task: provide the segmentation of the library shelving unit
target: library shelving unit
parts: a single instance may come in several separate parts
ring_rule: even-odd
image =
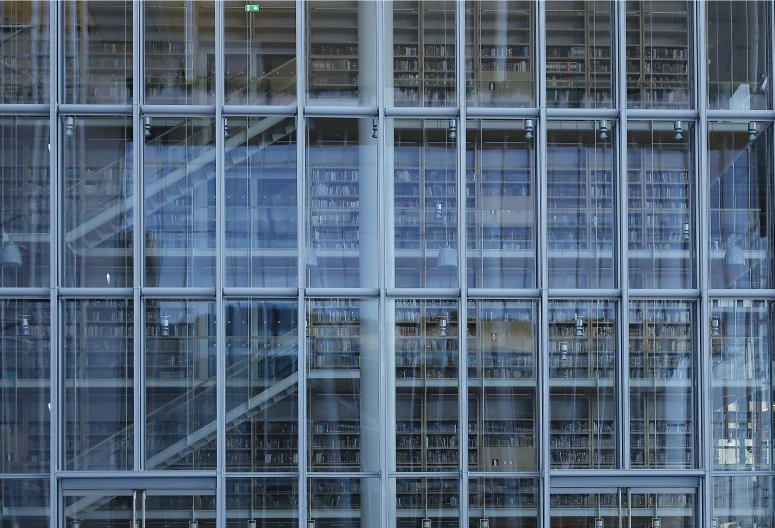
[[[712,479],[712,514],[714,519],[721,526],[732,524],[738,526],[768,528],[773,527],[771,477],[731,477],[717,476]]]
[[[538,497],[538,484],[535,478],[526,477],[522,478],[516,477],[480,477],[469,480],[468,502],[470,517],[474,518],[489,517],[509,519],[518,517],[520,526],[531,527],[536,525]]]
[[[687,15],[687,8],[692,7],[686,2],[656,2],[626,1],[626,44],[627,98],[629,106],[633,108],[686,108],[689,103],[689,62],[691,55],[688,44],[691,35],[689,29],[692,22]]]
[[[309,29],[307,41],[307,52],[308,92],[311,99],[319,100],[358,99],[359,93],[358,5],[353,1],[315,4],[308,4],[306,10],[307,25]]]
[[[245,421],[227,432],[226,439],[226,463],[230,470],[239,471],[292,471],[298,466],[298,427],[296,422],[263,420],[258,419],[250,421]]]
[[[401,512],[407,510],[413,510],[417,512],[426,512],[431,509],[441,517],[454,517],[460,504],[459,493],[459,487],[454,479],[444,478],[401,478],[396,480],[396,501],[397,515],[402,517]]]
[[[450,301],[429,301],[424,303],[414,300],[396,301],[396,331],[395,375],[397,380],[406,379],[440,379],[455,380],[458,376],[458,342],[457,303]]]
[[[130,41],[122,40],[111,41],[101,40],[89,40],[88,45],[88,63],[79,65],[82,75],[87,79],[85,83],[88,87],[88,91],[85,95],[86,101],[80,101],[98,104],[108,104],[127,103],[131,101],[132,93],[132,44],[130,35]],[[83,94],[75,94],[76,85],[72,77],[75,71],[74,62],[77,57],[68,53],[66,57],[68,78],[66,84],[65,97],[68,102],[76,102],[83,98]],[[150,60],[149,70],[158,69],[161,58],[152,58],[152,54],[147,47],[146,53]],[[148,43],[157,46],[160,43]],[[64,39],[69,43],[71,39]]]
[[[689,176],[686,170],[664,170],[656,171],[637,169],[629,169],[628,174],[628,246],[630,250],[662,251],[669,250],[686,250],[691,237],[690,227],[690,215]]]
[[[441,396],[424,404],[409,397],[398,396],[396,403],[397,418],[396,427],[396,470],[401,471],[456,471],[459,465],[459,444],[463,435],[456,416],[451,415],[457,412],[457,406],[452,401],[447,401]],[[468,444],[475,458],[477,446],[476,421],[471,421],[468,426]]]
[[[313,301],[309,318],[309,345],[310,362],[309,366],[312,371],[332,369],[339,370],[358,370],[360,366],[360,305],[358,301],[346,299]]]
[[[594,317],[588,317],[588,310],[579,304],[571,301],[553,301],[550,311],[549,348],[549,358],[550,378],[558,380],[565,379],[604,379],[613,380],[615,371],[615,326],[613,318],[613,303],[595,304],[592,310]]]
[[[323,256],[327,250],[351,250],[356,255],[359,248],[360,220],[359,181],[359,170],[347,164],[346,151],[352,146],[343,146],[341,159],[336,160],[330,159],[330,151],[311,167],[308,196],[310,221],[310,245]]]

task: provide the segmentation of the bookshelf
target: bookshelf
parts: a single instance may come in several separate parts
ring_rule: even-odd
[[[584,379],[600,379],[613,380],[615,372],[615,341],[614,302],[592,302],[552,301],[549,311],[549,374],[551,379],[561,380]]]
[[[534,314],[532,305],[524,302],[481,301],[469,304],[467,329],[468,351],[467,367],[469,380],[482,379],[534,380],[536,375]]]
[[[421,401],[406,395],[398,395],[396,401],[396,471],[456,471],[459,466],[459,454],[461,435],[457,414],[457,402],[444,395],[435,393]],[[470,421],[468,427],[468,436],[469,450],[475,453],[478,446],[477,425],[475,421]]]
[[[313,100],[326,100],[359,99],[359,32],[358,27],[359,15],[357,2],[352,1],[344,2],[322,2],[317,5],[308,4],[305,11],[308,30],[307,43],[307,55],[308,97]]]
[[[395,340],[396,344],[395,359],[395,375],[397,380],[420,379],[440,379],[457,380],[459,367],[458,354],[458,338],[457,305],[456,301],[433,301],[401,300],[396,302],[395,315]]]

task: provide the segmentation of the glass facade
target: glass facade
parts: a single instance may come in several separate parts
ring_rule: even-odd
[[[0,108],[0,526],[4,528],[186,527],[427,528],[773,528],[775,479],[773,424],[775,320],[775,117],[772,85],[775,5],[768,1],[285,1],[1,1]]]

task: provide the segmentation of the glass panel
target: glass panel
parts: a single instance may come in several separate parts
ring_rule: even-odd
[[[695,274],[693,267],[695,242],[694,216],[694,163],[691,140],[694,127],[693,123],[679,121],[671,122],[628,122],[628,170],[627,179],[628,213],[629,287],[634,288],[688,288],[693,286]]]
[[[494,0],[473,1],[467,0],[465,14],[466,38],[471,44],[466,51],[466,67],[467,101],[470,106],[492,106],[526,107],[535,106],[534,89],[534,64],[535,50],[532,44],[535,38],[533,24],[535,3],[528,1],[512,1],[505,3]]]
[[[752,121],[709,123],[708,154],[709,158],[710,212],[710,288],[773,288],[772,257],[773,196],[772,169],[772,126]]]
[[[307,302],[307,321],[309,380],[307,420],[308,424],[308,442],[311,446],[310,469],[321,471],[379,471],[379,391],[369,390],[379,386],[378,336],[379,332],[378,303],[374,300],[336,299],[332,300],[311,300]]]
[[[696,438],[695,423],[694,358],[692,338],[693,312],[693,303],[682,301],[632,301],[629,306],[630,457],[631,467],[666,468],[686,468],[696,466],[695,447]]]
[[[131,104],[133,84],[133,25],[132,2],[127,0],[96,0],[81,1],[68,0],[64,6],[65,22],[64,38],[65,48],[65,103]]]
[[[612,104],[611,50],[612,46],[611,19],[612,3],[607,1],[549,0],[546,4],[546,61],[547,107],[593,108],[610,108]]]
[[[296,100],[296,3],[279,0],[261,0],[258,12],[250,11],[246,6],[251,2],[228,0],[224,2],[225,76],[225,104],[264,105],[273,104],[282,105],[293,104]]]
[[[752,300],[712,299],[711,304],[710,338],[711,352],[712,441],[713,467],[722,471],[772,469],[772,360],[771,349],[774,315],[772,302]]]
[[[308,480],[309,496],[309,507],[308,518],[314,522],[317,528],[333,528],[367,526],[379,526],[380,518],[380,481],[376,478],[317,478]]]
[[[773,478],[768,476],[752,476],[748,477],[716,477],[712,479],[713,506],[711,526],[718,527],[731,526],[771,528],[775,513],[773,509]]]
[[[214,124],[211,118],[175,118],[145,117],[150,120],[151,131],[144,147],[145,244],[146,248],[145,285],[167,287],[181,286],[190,287],[214,286],[215,276],[214,250],[215,246],[216,214],[215,148],[213,142]]]
[[[2,446],[3,460],[0,466],[1,473],[38,473],[50,471],[50,413],[47,406],[51,400],[50,343],[50,314],[48,301],[0,300],[0,337],[2,344],[0,348],[0,410],[0,429],[2,433]]]
[[[265,117],[228,118],[225,153],[225,233],[226,259],[225,282],[226,286],[261,287],[295,287],[298,283],[297,258],[297,139],[295,118]]]
[[[455,81],[456,61],[455,36],[455,21],[456,15],[455,2],[448,0],[425,2],[414,0],[400,0],[392,2],[393,70],[388,72],[388,79],[393,78],[393,98],[395,106],[454,106],[456,99]]]
[[[228,425],[234,424],[234,428],[226,431],[226,469],[232,471],[292,471],[298,467],[298,416],[296,395],[298,390],[298,301],[265,301],[247,299],[226,301],[226,412]]]
[[[51,46],[49,28],[51,2],[40,0],[5,0],[0,3],[0,12],[3,22],[1,31],[3,45],[0,55],[3,65],[3,73],[0,77],[0,86],[2,90],[2,104],[25,103],[49,103],[50,74],[49,67]]]
[[[165,300],[146,300],[145,400],[147,406],[145,446],[146,469],[176,469],[216,469],[216,350],[215,303],[208,301]],[[235,420],[242,415],[234,413]]]
[[[298,510],[299,504],[298,479],[242,478],[226,479],[226,528],[244,528],[248,519],[256,520],[256,528],[275,528],[283,526],[298,526]]]
[[[434,528],[454,528],[459,526],[460,486],[458,478],[400,478],[388,480],[388,493],[395,496],[395,506],[389,505],[389,526],[394,526],[398,528],[415,528],[419,526]]]
[[[475,471],[520,471],[537,469],[536,376],[536,352],[537,336],[535,303],[530,301],[493,301],[468,302],[467,340],[468,346],[468,408],[469,418],[468,457],[469,469]]]
[[[626,4],[627,103],[629,108],[689,108],[691,104],[691,94],[694,89],[690,84],[694,79],[690,61],[693,56],[693,27],[691,14],[694,8],[693,2],[679,1],[673,2],[658,0],[636,1],[629,0]]]
[[[414,120],[410,121],[395,121],[394,146],[392,151],[393,167],[393,223],[395,258],[394,280],[396,287],[457,287],[457,227],[458,221],[457,206],[457,164],[455,149],[457,133],[455,120]]]
[[[548,210],[547,215],[548,236],[549,286],[559,288],[611,288],[614,284],[614,182],[616,175],[614,171],[612,122],[603,120],[595,122],[548,122],[547,177]]]
[[[467,126],[466,179],[466,194],[467,266],[469,287],[500,288],[535,288],[536,253],[535,204],[535,163],[532,136],[535,132],[533,119],[510,123],[490,121],[470,121]]]
[[[102,492],[86,492],[82,495],[67,495],[63,497],[64,517],[64,527],[98,528],[118,526],[140,526],[189,527],[215,528],[215,496],[210,494],[182,495],[159,495],[158,492],[138,490],[134,492],[125,492],[119,495],[106,495]]]
[[[439,301],[400,300],[390,302],[390,309],[394,309],[395,332],[394,341],[395,371],[395,460],[388,465],[399,471],[457,471],[459,464],[460,429],[458,411],[459,342],[458,317],[458,303],[454,301]],[[475,423],[468,432],[475,436]]]
[[[730,109],[734,110],[765,109],[771,108],[771,46],[770,3],[763,1],[752,1],[740,2],[728,0],[708,0],[707,5],[707,40],[706,47],[707,59],[708,107],[712,109]]]
[[[539,497],[538,478],[519,478],[483,477],[469,479],[468,501],[469,505],[469,528],[482,528],[484,519],[488,520],[487,526],[494,528],[534,528],[538,526],[537,520]]]
[[[309,287],[377,287],[378,255],[378,219],[379,202],[377,172],[377,147],[376,130],[369,119],[311,119],[309,123],[306,173],[307,177],[307,223],[308,238],[305,256]]]
[[[0,501],[3,512],[3,518],[7,526],[13,528],[17,527],[32,528],[46,528],[50,526],[50,480],[44,479],[24,478],[26,479],[3,479]]]
[[[65,168],[64,217],[64,272],[66,285],[72,287],[131,287],[133,283],[134,206],[133,183],[134,146],[132,132],[132,120],[128,118],[110,118],[69,116],[64,118],[65,128],[64,163]]]
[[[697,522],[695,518],[695,493],[668,492],[663,493],[647,493],[633,492],[630,497],[631,507],[631,520],[630,525],[634,528],[658,527],[673,528],[687,528],[697,526]]]
[[[150,0],[144,2],[145,12],[145,73],[145,102],[149,104],[213,104],[215,92],[215,64],[214,60],[215,36],[215,13],[213,0],[204,0],[176,2]]]
[[[616,344],[616,306],[614,301],[556,301],[550,301],[548,316],[549,322],[550,431],[550,459],[552,468],[613,468],[616,462],[616,419],[617,401],[615,396]]]
[[[111,299],[69,300],[64,302],[65,406],[65,470],[131,470],[134,466],[133,456],[134,422],[133,407],[134,345],[133,302],[129,300]]]
[[[5,287],[47,287],[50,282],[50,186],[51,178],[48,146],[49,142],[49,119],[6,116],[0,119],[0,218],[0,229],[2,233],[2,250],[0,254],[0,286]]]
[[[550,498],[550,528],[587,528],[620,527],[627,526],[627,514],[623,511],[627,504],[627,493],[616,489],[603,492],[587,492],[580,489],[578,493],[572,493],[552,494]]]
[[[362,2],[355,0],[321,0],[305,3],[308,62],[306,66],[308,83],[308,99],[315,104],[355,104],[374,105],[376,101],[376,83],[377,49],[374,31],[376,24],[376,12],[379,6],[379,2]]]

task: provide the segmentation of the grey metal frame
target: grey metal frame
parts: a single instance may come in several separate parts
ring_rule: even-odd
[[[518,473],[539,479],[538,525],[547,525],[552,485],[566,486],[575,479],[613,478],[636,485],[699,487],[696,526],[710,526],[713,476],[775,476],[775,470],[751,472],[713,472],[711,442],[710,363],[703,352],[709,349],[710,298],[775,299],[775,289],[731,290],[710,289],[707,237],[710,228],[707,136],[709,119],[759,120],[775,124],[775,89],[770,92],[772,110],[707,110],[706,60],[706,3],[693,1],[690,24],[694,25],[694,108],[684,111],[628,109],[626,99],[626,35],[624,2],[612,2],[614,26],[613,41],[615,106],[611,110],[546,108],[546,37],[546,3],[537,1],[534,8],[535,46],[535,108],[498,109],[467,107],[464,53],[457,53],[456,108],[414,108],[387,106],[385,63],[392,59],[385,49],[387,20],[391,15],[388,1],[376,9],[376,37],[378,44],[376,106],[318,106],[306,104],[306,1],[296,0],[296,104],[287,106],[224,106],[224,61],[216,61],[216,104],[211,106],[146,105],[143,84],[145,22],[144,1],[133,0],[133,99],[131,105],[64,104],[64,2],[50,2],[50,104],[0,104],[0,114],[48,116],[52,138],[49,158],[53,170],[50,190],[51,236],[50,289],[1,288],[1,297],[49,300],[51,321],[51,471],[47,477],[50,485],[50,527],[62,527],[62,486],[97,478],[122,478],[126,472],[65,472],[63,468],[63,382],[62,309],[64,298],[123,298],[134,302],[134,342],[137,350],[145,350],[145,299],[177,297],[215,299],[217,320],[221,321],[226,299],[255,297],[297,300],[299,312],[298,471],[249,473],[225,472],[225,357],[219,353],[217,364],[218,393],[217,470],[175,473],[144,471],[144,354],[134,354],[134,475],[145,477],[145,484],[195,476],[216,484],[218,526],[225,525],[227,476],[298,478],[300,527],[307,524],[309,477],[371,477],[381,482],[380,515],[382,525],[387,527],[393,506],[386,492],[391,477],[458,477],[461,497],[466,498],[470,478],[511,474],[467,471],[467,442],[460,442],[459,470],[453,472],[399,473],[388,469],[387,438],[394,424],[389,423],[386,397],[380,399],[380,456],[378,472],[310,472],[305,419],[307,404],[307,361],[304,317],[307,299],[340,297],[377,298],[379,313],[384,314],[392,299],[458,299],[463,326],[468,300],[499,299],[528,299],[538,301],[539,358],[536,397],[539,442],[537,471]],[[698,244],[693,260],[699,282],[684,291],[630,290],[628,282],[627,225],[620,221],[615,248],[615,289],[548,289],[548,231],[545,222],[537,222],[537,288],[502,290],[468,288],[466,271],[465,200],[458,200],[458,288],[389,288],[387,254],[392,206],[384,200],[392,175],[385,172],[385,153],[393,140],[386,137],[386,119],[405,117],[457,119],[458,196],[465,196],[465,153],[467,118],[537,119],[536,136],[537,219],[545,216],[548,206],[545,170],[547,163],[546,120],[607,118],[616,121],[614,150],[616,174],[627,174],[627,121],[641,119],[694,121],[695,182],[694,239]],[[214,116],[217,130],[221,130],[225,116],[295,115],[297,127],[297,207],[298,288],[224,288],[223,277],[225,223],[216,222],[216,288],[144,288],[144,244],[134,243],[133,287],[120,289],[61,288],[63,263],[62,230],[62,117],[69,114],[132,116],[134,155],[135,237],[143,234],[143,115]],[[305,152],[307,117],[374,117],[378,116],[379,271],[377,288],[327,289],[307,287],[303,249],[306,245],[305,198]],[[622,351],[618,367],[618,470],[550,470],[548,356],[548,302],[560,298],[610,299],[618,302],[617,344]],[[695,302],[696,415],[702,424],[697,433],[697,468],[688,470],[629,470],[629,432],[625,419],[630,416],[627,339],[629,301],[640,299],[681,299]],[[215,1],[215,56],[224,55],[224,6]],[[465,50],[465,0],[456,0],[456,49]],[[462,369],[458,380],[460,424],[468,423],[468,381]],[[770,69],[775,73],[775,5],[769,0]],[[619,184],[616,189],[615,216],[627,218],[627,185]],[[216,174],[224,171],[224,142],[216,140]],[[379,384],[380,395],[388,395],[389,377],[384,361]],[[219,351],[225,348],[225,326],[216,325],[216,341]],[[468,524],[468,500],[460,500],[460,526]],[[467,355],[465,339],[460,340],[459,364],[464,366]],[[381,316],[378,329],[382,338],[392,331]],[[389,357],[385,339],[380,339],[379,358]],[[224,196],[223,178],[217,178],[217,195]],[[224,202],[217,200],[217,217],[223,218]],[[24,479],[32,475],[8,474],[3,479]]]

